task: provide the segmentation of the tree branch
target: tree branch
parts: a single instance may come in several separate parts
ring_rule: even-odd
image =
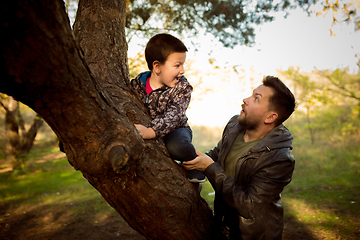
[[[334,86],[343,91],[338,91],[338,93],[346,97],[348,97],[356,99],[356,100],[360,101],[360,97],[357,97],[354,92],[351,91],[345,88],[345,86],[342,86],[334,81],[330,76],[325,76]],[[329,90],[334,91],[333,89],[328,88]]]

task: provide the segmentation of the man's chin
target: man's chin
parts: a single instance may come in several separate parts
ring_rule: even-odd
[[[255,123],[249,123],[245,117],[244,115],[240,115],[237,119],[237,121],[241,127],[247,130],[252,130],[256,128],[257,126],[257,124]]]
[[[241,122],[245,121],[242,119],[244,118],[243,114],[241,114],[237,117],[237,121],[240,125],[241,123]]]

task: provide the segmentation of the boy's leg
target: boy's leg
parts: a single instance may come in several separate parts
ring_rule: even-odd
[[[174,160],[178,160],[182,162],[184,161],[188,161],[192,160],[197,157],[195,149],[191,142],[192,142],[192,131],[189,126],[184,128],[179,128],[170,133],[164,137],[165,143],[168,150],[171,156]],[[189,180],[192,182],[206,182],[205,175],[201,171],[193,170],[192,171],[188,171],[189,175]]]
[[[191,128],[187,127],[185,128],[180,128],[176,129],[172,132],[166,135],[164,138],[166,146],[172,158],[176,160],[183,161],[188,161],[192,160],[197,157],[197,155],[194,147],[191,142],[192,142],[192,133]]]

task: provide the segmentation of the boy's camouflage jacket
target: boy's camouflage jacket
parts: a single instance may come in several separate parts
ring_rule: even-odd
[[[147,108],[150,116],[152,120],[148,127],[152,127],[155,132],[157,137],[162,137],[176,129],[182,127],[188,127],[186,111],[189,105],[193,88],[184,76],[180,78],[178,83],[172,88],[165,86],[153,91],[148,95],[145,90],[146,79],[152,74],[148,71],[139,74],[135,79],[131,80],[131,85],[139,94],[142,101]]]

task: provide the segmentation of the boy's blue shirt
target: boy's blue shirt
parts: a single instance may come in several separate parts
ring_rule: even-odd
[[[151,75],[151,71],[146,71],[148,72],[144,72],[140,77],[140,81],[144,83],[146,86],[146,82],[147,78],[149,78]]]

